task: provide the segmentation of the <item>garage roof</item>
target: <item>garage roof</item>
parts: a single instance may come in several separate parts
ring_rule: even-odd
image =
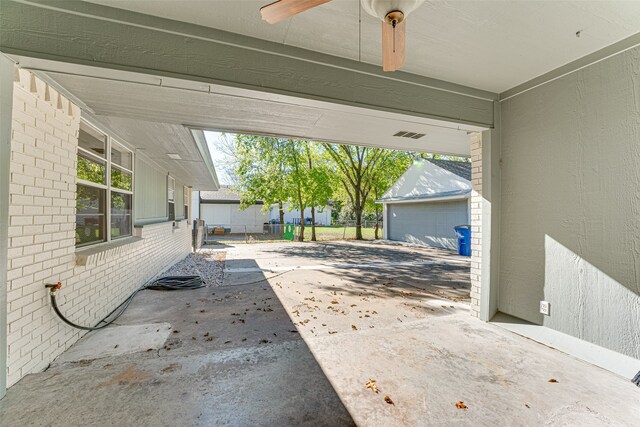
[[[218,191],[200,191],[200,202],[207,204],[240,204],[241,200],[241,195],[238,193],[232,190],[231,186],[227,185],[221,185]],[[257,200],[254,204],[260,205],[264,204],[262,200]]]
[[[425,159],[428,161],[436,165],[437,166],[455,174],[456,175],[468,181],[471,181],[471,163],[469,162],[455,161],[435,159]]]
[[[382,203],[402,202],[435,201],[446,199],[468,198],[471,192],[471,163],[454,161],[429,159],[416,159],[411,167],[389,188],[377,202]]]

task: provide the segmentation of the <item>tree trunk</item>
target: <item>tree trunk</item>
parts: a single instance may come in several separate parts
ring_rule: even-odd
[[[304,217],[304,212],[305,208],[302,203],[302,195],[300,186],[298,186],[298,199],[300,211],[300,234],[299,241],[304,241],[305,222]]]
[[[311,209],[312,227],[312,232],[311,241],[316,241],[316,233],[315,222],[316,224],[315,217],[315,207],[312,207]]]
[[[363,209],[359,207],[358,207],[354,209],[354,210],[356,221],[356,230],[355,239],[358,240],[363,240],[362,229],[362,219]]]
[[[279,212],[279,220],[281,225],[285,224],[284,223],[284,217],[283,202],[281,201],[278,202]]]
[[[361,195],[357,191],[355,196],[354,211],[356,224],[356,228],[355,239],[358,240],[363,240],[362,229],[362,222],[363,206],[361,206]],[[358,181],[358,185],[360,184]]]

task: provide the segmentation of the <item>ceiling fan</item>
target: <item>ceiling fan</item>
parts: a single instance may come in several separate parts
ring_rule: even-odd
[[[406,17],[426,0],[361,0],[362,7],[366,12],[382,21],[382,53],[383,71],[396,71],[404,65],[405,51],[405,39]],[[317,6],[328,2],[331,0],[279,0],[261,7],[260,11],[263,20],[273,24]]]

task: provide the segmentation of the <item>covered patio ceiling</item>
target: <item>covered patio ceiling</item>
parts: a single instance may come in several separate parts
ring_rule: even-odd
[[[469,156],[469,141],[467,133],[486,129],[479,126],[455,124],[440,120],[361,108],[274,94],[269,95],[255,91],[169,78],[26,58],[20,58],[23,67],[35,70],[71,96],[85,109],[119,132],[126,140],[143,142],[149,139],[149,145],[141,148],[156,161],[168,160],[166,153],[178,153],[186,161],[196,161],[198,153],[178,142],[173,150],[169,140],[182,141],[188,128],[194,131],[203,129],[239,133],[269,135],[408,150]],[[411,132],[413,136],[394,136],[399,132]],[[160,150],[154,150],[153,142],[159,145]],[[184,171],[188,174],[188,164]]]
[[[407,48],[406,63],[402,71],[497,93],[501,93],[570,62],[624,39],[640,31],[640,2],[612,0],[602,1],[524,1],[502,0],[477,1],[469,0],[429,0],[413,11],[407,21]],[[360,0],[334,0],[272,26],[261,20],[259,8],[272,0],[221,0],[199,1],[169,0],[88,0],[94,3],[222,30],[370,64],[381,66],[381,38],[379,21],[360,10]]]
[[[69,93],[81,106],[136,141],[161,141],[162,150],[154,150],[152,144],[143,148],[160,162],[172,149],[170,139],[191,129],[195,136],[204,129],[270,135],[467,156],[469,152],[468,133],[493,128],[497,124],[500,99],[538,84],[537,79],[555,78],[565,67],[580,68],[580,61],[594,61],[606,56],[606,48],[613,43],[631,46],[640,42],[640,4],[632,2],[554,2],[541,9],[532,2],[460,2],[428,1],[410,17],[407,65],[402,72],[384,73],[379,68],[379,23],[359,10],[359,2],[336,0],[274,26],[261,22],[258,11],[263,1],[102,1],[50,3],[39,0],[18,0],[2,3],[0,48],[22,67],[36,71]],[[187,173],[194,153],[183,152],[187,156],[181,172]],[[411,137],[395,135],[407,131]]]

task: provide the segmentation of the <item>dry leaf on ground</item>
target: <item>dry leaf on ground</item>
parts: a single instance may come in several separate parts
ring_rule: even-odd
[[[388,396],[385,396],[384,399],[385,402],[392,405],[396,405],[395,404],[392,399]]]
[[[460,409],[464,409],[464,410],[468,409],[467,405],[465,405],[463,401],[460,401],[455,404],[456,408]]]
[[[548,382],[553,383],[558,383],[558,381],[556,379],[552,378],[548,380]]]
[[[377,385],[376,380],[370,379],[369,380],[365,385],[366,388],[371,390],[377,394],[378,393],[381,391],[379,387]]]

